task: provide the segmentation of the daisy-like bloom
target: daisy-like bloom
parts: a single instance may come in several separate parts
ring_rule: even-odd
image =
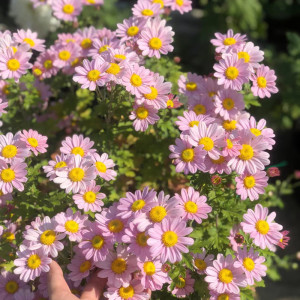
[[[30,228],[26,230],[23,234],[24,238],[27,243],[28,249],[32,250],[36,250],[42,248],[45,254],[46,255],[50,254],[53,258],[57,257],[59,251],[63,251],[64,245],[60,241],[65,237],[65,233],[57,234],[56,229],[57,224],[47,216],[41,221],[38,217],[35,221],[35,225],[34,228]]]
[[[92,46],[93,44],[93,40],[97,38],[97,33],[96,29],[92,26],[88,27],[86,27],[81,30],[82,29],[77,30],[75,34],[74,33],[74,37],[78,42],[82,50],[82,56],[87,56],[89,50]]]
[[[223,59],[216,63],[213,67],[216,72],[214,74],[215,77],[218,78],[218,85],[224,85],[225,89],[231,88],[231,89],[239,91],[242,89],[243,84],[249,81],[250,74],[249,69],[248,63],[245,63],[244,60],[238,59],[238,54],[234,54]]]
[[[200,93],[206,96],[209,96],[210,98],[210,99],[214,100],[215,96],[220,89],[220,87],[217,83],[217,80],[210,77],[205,77],[201,82],[200,89]]]
[[[14,296],[19,290],[23,288],[28,287],[28,291],[30,288],[25,283],[25,282],[20,280],[18,276],[12,273],[6,271],[2,271],[0,275],[0,298],[2,299],[11,300],[15,300]]]
[[[90,56],[94,59],[96,59],[99,55],[103,55],[102,56],[109,53],[108,50],[111,48],[118,48],[120,43],[119,40],[114,37],[110,38],[109,38],[106,37],[101,40],[100,40],[97,38],[93,40],[93,44],[88,53],[88,56]]]
[[[206,270],[206,274],[205,281],[209,284],[209,289],[216,292],[221,294],[224,293],[230,293],[239,294],[240,291],[239,287],[245,287],[247,284],[245,277],[244,271],[241,267],[237,267],[234,265],[234,261],[231,255],[227,255],[225,258],[223,254],[218,254],[217,259],[213,261],[213,266],[208,267]]]
[[[191,220],[195,220],[195,221],[200,224],[202,223],[202,219],[207,219],[209,215],[206,215],[212,211],[211,205],[210,207],[206,202],[207,200],[206,196],[200,196],[200,193],[196,191],[191,187],[190,186],[187,190],[185,189],[181,189],[181,195],[180,195],[176,193],[174,197],[178,202],[178,207],[180,210],[180,215],[183,221]]]
[[[215,97],[215,102],[214,102],[216,109],[215,108],[215,113],[220,115],[224,120],[231,120],[236,118],[237,114],[245,108],[245,105],[243,99],[243,95],[233,90],[229,89],[224,89],[219,91]]]
[[[114,62],[120,64],[118,63],[124,62],[126,66],[127,65],[138,64],[140,61],[140,59],[138,55],[128,47],[125,45],[123,45],[118,48],[114,49],[115,48],[109,48],[108,50]]]
[[[26,148],[26,146],[24,142],[20,140],[20,138],[19,134],[14,135],[10,132],[5,135],[0,135],[0,158],[4,160],[8,163],[12,162],[13,158],[14,159],[24,160],[26,157],[30,156],[30,150]]]
[[[194,230],[190,227],[186,227],[186,222],[181,220],[180,218],[169,219],[165,218],[161,223],[156,223],[153,227],[148,230],[149,237],[147,241],[148,245],[152,248],[150,250],[153,257],[160,257],[161,262],[164,263],[167,261],[174,263],[177,261],[181,261],[182,257],[182,253],[188,253],[189,249],[185,246],[193,245],[194,241],[192,238],[186,237],[188,235]]]
[[[164,283],[170,282],[170,279],[167,273],[162,271],[162,264],[159,260],[155,259],[157,260],[150,260],[144,261],[142,262],[138,261],[138,267],[140,268],[140,272],[139,279],[144,287],[153,291],[157,290],[161,290]]]
[[[179,11],[181,15],[182,14],[188,12],[192,10],[192,1],[190,0],[171,0],[168,2],[168,6],[170,6],[173,11]]]
[[[8,48],[0,54],[0,75],[3,79],[7,79],[12,78],[16,81],[18,82],[19,78],[26,73],[28,69],[32,68],[32,64],[28,62],[33,54],[29,52],[19,51],[18,50],[15,54],[13,50],[14,49]]]
[[[137,40],[147,21],[145,18],[140,18],[132,17],[128,19],[124,19],[122,24],[120,23],[117,24],[118,29],[116,31],[116,36],[120,38],[121,38],[121,43],[123,43],[130,40]]]
[[[289,231],[285,230],[281,232],[282,236],[282,237],[278,243],[279,244],[277,244],[280,248],[285,249],[286,246],[288,245],[290,238],[288,235],[289,233]]]
[[[207,256],[206,250],[207,249],[203,248],[201,249],[201,253],[194,254],[194,253],[191,254],[193,258],[193,264],[198,274],[205,274],[207,267],[212,266],[212,263],[214,259],[214,255],[212,254],[208,254]]]
[[[132,277],[132,273],[138,269],[137,265],[136,256],[132,255],[127,251],[127,247],[119,244],[117,247],[116,251],[110,251],[104,261],[100,261],[95,263],[97,267],[101,269],[98,273],[97,277],[103,278],[107,278],[108,280],[107,282],[108,286],[114,286],[119,288],[123,285],[128,287]]]
[[[174,48],[171,44],[173,41],[173,37],[175,33],[172,31],[172,27],[166,25],[166,20],[159,19],[161,18],[156,16],[156,18],[148,22],[146,26],[141,33],[140,38],[137,42],[139,48],[142,52],[142,55],[151,57],[155,56],[158,60],[161,56],[161,54],[165,55],[169,52],[172,52]]]
[[[221,152],[220,148],[225,145],[224,136],[224,129],[216,123],[207,125],[205,122],[201,121],[198,126],[193,127],[190,129],[190,133],[189,140],[192,145],[196,147],[198,145],[203,148],[203,149],[211,159],[218,160],[220,157]]]
[[[84,5],[99,6],[104,4],[104,0],[82,0],[82,1]]]
[[[276,250],[276,246],[282,237],[282,233],[279,232],[282,230],[282,225],[273,222],[276,216],[276,212],[272,212],[269,216],[268,213],[268,208],[264,207],[260,204],[256,204],[254,211],[252,209],[248,209],[246,214],[243,215],[244,222],[241,222],[242,229],[245,233],[249,233],[251,238],[253,239],[254,244],[262,249],[268,248],[272,251]]]
[[[81,54],[81,47],[74,43],[68,43],[66,44],[59,44],[51,47],[50,50],[55,51],[57,54],[55,59],[53,63],[54,66],[60,69],[63,68],[67,68],[71,66],[75,61],[75,64],[77,59],[78,61]],[[58,1],[62,1],[64,0],[60,0]]]
[[[149,105],[153,106],[157,109],[162,109],[167,107],[168,95],[170,93],[172,85],[170,82],[164,82],[164,77],[159,75],[160,74],[155,74],[154,77],[153,84],[150,88],[152,92],[148,94],[144,94],[142,98],[138,99],[136,99],[136,103],[140,105],[144,102]]]
[[[187,76],[181,75],[178,81],[179,91],[181,93],[185,95],[190,99],[194,98],[198,99],[199,98],[200,88],[203,79],[202,76],[200,76],[194,73],[189,73],[191,72],[187,73]]]
[[[240,150],[240,154],[238,156],[234,157],[228,162],[228,166],[229,166],[239,174],[243,174],[245,171],[251,174],[256,174],[259,170],[263,170],[265,166],[270,163],[269,159],[269,154],[262,150],[266,150],[268,148],[268,144],[267,144],[262,136],[254,137],[254,139],[252,133],[240,131],[240,143],[242,146]]]
[[[107,196],[103,193],[99,193],[99,192],[101,188],[99,185],[96,185],[95,181],[91,181],[91,182],[87,184],[85,189],[80,190],[79,194],[77,194],[73,195],[73,199],[75,203],[79,209],[83,209],[84,212],[92,211],[93,212],[99,212],[102,210],[102,206],[104,205],[103,201],[100,200],[103,199]]]
[[[93,267],[93,262],[89,260],[87,260],[84,256],[80,254],[76,254],[73,259],[72,259],[70,264],[67,265],[68,270],[71,271],[68,275],[68,278],[74,282],[74,286],[76,287],[80,285],[81,281],[85,278],[89,276],[90,272],[90,271]]]
[[[107,73],[106,72],[110,65],[108,62],[104,61],[104,59],[100,56],[90,62],[89,60],[85,59],[83,61],[83,66],[79,66],[75,68],[75,75],[73,76],[73,80],[78,83],[81,84],[81,88],[84,89],[88,88],[89,90],[93,91],[95,90],[97,86],[103,86],[108,82],[111,80],[111,75]]]
[[[71,192],[76,193],[81,190],[85,189],[87,184],[94,180],[96,177],[96,172],[94,167],[89,159],[83,158],[79,155],[72,155],[69,165],[68,169],[63,168],[63,169],[56,170],[57,177],[53,180],[55,183],[60,184],[60,188],[65,189],[67,193]]]
[[[56,58],[56,52],[50,49],[49,49],[41,53],[37,59],[37,61],[43,68],[42,78],[49,78],[56,75],[58,72],[59,68],[53,65],[54,62]]]
[[[226,134],[226,145],[222,150],[222,155],[225,157],[234,157],[239,155],[242,147],[239,142],[239,138],[237,137],[238,138],[234,137],[237,135],[230,134]]]
[[[26,175],[27,173],[26,167],[27,167],[26,163],[25,163],[21,160],[16,159],[12,161],[12,162],[9,167],[6,162],[4,160],[0,159],[0,189],[4,194],[11,193],[13,192],[13,188],[15,188],[19,191],[23,191],[24,187],[23,183],[27,181]]]
[[[175,286],[173,290],[171,291],[169,285],[168,289],[172,294],[176,296],[176,298],[184,298],[190,294],[194,292],[194,287],[195,279],[192,278],[188,270],[187,269],[185,277],[181,277],[181,275],[175,283]]]
[[[101,154],[101,156],[97,153],[93,153],[91,156],[91,158],[94,163],[96,169],[97,175],[107,181],[114,180],[117,175],[117,172],[112,169],[115,165],[113,161],[113,160],[108,158],[108,154],[106,153]]]
[[[184,104],[180,102],[178,97],[174,95],[171,92],[168,96],[167,104],[167,108],[170,109],[175,109],[183,105]]]
[[[145,102],[143,102],[139,105],[134,103],[134,109],[131,113],[129,117],[130,120],[134,120],[133,125],[134,129],[137,131],[146,131],[150,123],[152,125],[154,124],[160,119],[158,115],[157,116],[158,110],[154,106],[150,105]]]
[[[198,98],[189,98],[188,103],[188,109],[193,111],[197,114],[195,115],[203,115],[210,116],[208,117],[214,116],[214,112],[215,108],[214,103],[209,96],[205,95],[199,95]]]
[[[276,86],[276,82],[277,77],[275,74],[274,70],[272,70],[267,66],[263,65],[259,65],[261,66],[256,70],[256,74],[252,74],[250,78],[252,82],[252,85],[251,90],[254,96],[259,96],[257,97],[263,98],[265,97],[270,98],[271,94],[278,93],[278,89]]]
[[[17,230],[17,226],[16,224],[11,222],[12,221],[6,221],[8,222],[4,222],[4,224],[6,228],[3,232],[2,236],[2,240],[3,239],[8,242],[11,243],[15,240],[15,234]],[[3,231],[3,228],[2,229]]]
[[[105,297],[110,300],[124,300],[128,299],[133,300],[146,300],[150,298],[150,295],[146,292],[144,287],[139,280],[135,279],[128,284],[124,285],[124,284],[119,287],[114,287],[114,285],[111,285],[113,286],[107,288],[107,290],[104,294]]]
[[[123,80],[122,84],[125,86],[126,90],[132,94],[138,97],[142,97],[144,94],[148,94],[152,92],[151,91],[150,86],[151,86],[153,81],[153,77],[151,75],[149,70],[142,66],[136,64],[131,67],[127,68],[123,76],[122,80]]]
[[[53,13],[55,17],[61,20],[68,21],[75,21],[77,20],[77,16],[81,13],[83,6],[81,1],[73,0],[55,0],[57,1],[52,1],[51,5],[52,7]]]
[[[187,137],[182,137],[182,139],[176,138],[175,143],[177,145],[170,145],[168,149],[172,152],[168,157],[175,160],[173,162],[176,166],[176,172],[184,172],[184,174],[192,173],[193,174],[197,172],[197,170],[201,170],[205,168],[204,162],[204,158],[207,152],[200,146],[193,148],[192,144],[189,141]]]
[[[45,49],[45,44],[44,46],[45,41],[37,38],[38,35],[37,32],[33,32],[29,29],[25,30],[21,29],[22,30],[17,30],[17,32],[13,34],[13,36],[16,42],[21,43],[25,43],[30,46],[30,48],[39,52],[43,52]]]
[[[74,43],[78,43],[78,39],[77,41],[78,36],[75,36],[75,32],[74,34],[68,33],[61,33],[59,34],[58,35],[58,39],[54,42],[57,44],[63,44]]]
[[[57,155],[55,156],[55,160],[50,160],[47,166],[43,166],[43,169],[46,174],[46,176],[52,181],[55,177],[56,179],[56,170],[63,168],[67,168],[70,160],[71,158],[70,156],[65,154],[60,154],[62,155]]]
[[[226,173],[224,174],[228,174],[232,173],[232,171],[230,167],[228,165],[229,158],[220,155],[218,159],[217,160],[213,159],[208,156],[206,156],[204,161],[205,167],[206,168],[202,171],[205,172],[207,172],[211,174],[217,173],[221,174]]]
[[[36,7],[41,6],[49,4],[51,2],[48,0],[30,0],[30,2],[32,2],[34,8],[38,8]]]
[[[242,228],[241,228],[240,224],[235,224],[230,231],[230,235],[228,237],[229,240],[232,248],[236,253],[238,248],[243,246],[245,242],[244,237],[240,232]]]
[[[8,112],[4,109],[8,107],[8,103],[5,99],[1,99],[0,97],[0,118],[2,115],[3,114]]]
[[[137,17],[145,18],[146,19],[158,16],[161,12],[162,11],[159,3],[152,3],[147,1],[141,0],[140,0],[133,6],[132,11],[134,16]]]
[[[245,43],[246,39],[246,35],[241,35],[240,33],[236,34],[234,34],[232,29],[229,29],[226,34],[216,33],[215,34],[215,35],[217,39],[213,39],[210,41],[215,47],[216,45],[216,51],[217,53],[221,53],[225,52],[229,49],[235,48]]]
[[[43,153],[47,152],[48,145],[47,142],[47,136],[44,136],[40,134],[35,130],[29,129],[29,131],[23,130],[21,134],[20,135],[20,140],[26,143],[26,147],[32,151],[36,157],[39,153]]]
[[[109,250],[113,249],[113,243],[112,236],[105,235],[102,229],[98,226],[96,222],[94,222],[87,228],[82,230],[82,240],[78,246],[81,250],[82,254],[84,255],[87,260],[92,260],[96,262],[105,260]]]
[[[73,213],[72,209],[68,208],[65,214],[64,212],[57,214],[54,218],[55,222],[56,220],[57,225],[55,229],[58,232],[64,233],[68,235],[70,241],[75,241],[80,242],[82,239],[82,229],[84,229],[87,225],[87,223],[88,215],[83,215],[82,216],[80,212]]]
[[[18,268],[14,269],[14,273],[19,275],[22,281],[27,282],[33,280],[37,277],[39,277],[42,272],[49,272],[50,268],[49,266],[52,261],[52,259],[45,255],[43,249],[33,250],[28,250],[25,246],[21,246],[19,251],[17,253],[18,258],[14,260],[14,265]]]
[[[259,194],[263,194],[265,193],[265,189],[268,185],[268,181],[269,177],[267,175],[265,171],[258,171],[258,172],[254,174],[244,173],[244,174],[240,176],[235,178],[236,184],[237,182],[236,189],[236,193],[241,196],[241,200],[245,200],[249,197],[250,201],[258,200],[259,198]]]
[[[243,269],[246,276],[247,284],[251,286],[254,285],[254,280],[257,282],[261,281],[262,277],[266,276],[266,273],[267,267],[261,263],[265,262],[265,257],[263,256],[259,256],[259,252],[254,252],[254,249],[251,247],[248,253],[247,248],[248,247],[243,247],[243,249],[239,248],[238,249],[236,257],[237,259],[234,263],[235,267],[239,267]]]
[[[227,293],[217,293],[213,291],[210,290],[209,292],[210,294],[210,298],[208,299],[213,300],[240,300],[240,296],[239,294]]]

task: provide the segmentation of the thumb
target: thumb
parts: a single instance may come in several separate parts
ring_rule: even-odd
[[[103,294],[107,279],[105,279],[97,277],[97,272],[95,272],[91,277],[88,282],[81,296],[81,299],[84,300],[98,300]]]

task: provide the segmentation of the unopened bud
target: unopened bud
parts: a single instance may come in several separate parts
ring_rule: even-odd
[[[181,62],[181,58],[177,56],[174,57],[174,61],[177,65],[178,64]]]
[[[280,170],[276,167],[272,167],[267,170],[267,175],[270,177],[275,177],[280,176]]]
[[[171,269],[171,266],[169,264],[165,263],[164,265],[163,263],[162,270],[164,273],[168,273]]]
[[[222,180],[222,179],[219,175],[215,175],[211,177],[211,182],[213,185],[217,185],[221,184]]]

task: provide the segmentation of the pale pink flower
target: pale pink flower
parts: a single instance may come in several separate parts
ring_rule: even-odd
[[[2,115],[3,114],[8,112],[4,109],[8,107],[8,103],[5,99],[1,99],[0,97],[0,118]]]
[[[279,232],[282,230],[282,225],[273,222],[276,216],[276,212],[272,212],[269,216],[268,213],[268,208],[262,206],[260,203],[255,206],[254,212],[252,209],[248,209],[246,214],[243,215],[244,222],[241,222],[241,225],[245,233],[249,233],[251,238],[253,239],[254,244],[262,249],[268,248],[272,251],[276,250],[276,246],[282,237],[282,233]]]
[[[136,52],[132,51],[131,48],[127,47],[124,45],[123,45],[118,48],[109,48],[108,50],[111,56],[115,63],[119,63],[124,62],[125,67],[126,66],[134,64],[138,64],[140,61],[140,59]]]
[[[210,97],[206,95],[198,95],[197,97],[191,98],[188,99],[188,109],[193,111],[197,114],[195,115],[205,115],[209,117],[213,117],[215,116],[214,112],[215,108],[214,103]]]
[[[237,250],[239,246],[240,248],[243,244],[244,246],[245,241],[243,236],[240,232],[242,229],[243,228],[239,225],[241,224],[235,224],[230,231],[230,235],[228,237],[229,240],[232,248],[235,253]]]
[[[78,39],[77,41],[78,36],[75,35],[75,33],[71,34],[72,33],[61,33],[57,35],[58,39],[55,42],[55,44],[63,44],[74,43],[78,43]]]
[[[42,70],[43,72],[41,76],[44,80],[44,78],[49,78],[56,75],[58,72],[59,68],[55,66],[53,64],[56,59],[57,55],[56,51],[49,49],[39,55],[37,59],[37,63],[38,63],[42,66]]]
[[[133,6],[132,11],[134,16],[136,17],[147,18],[145,19],[150,18],[158,16],[161,12],[162,11],[159,3],[153,3],[146,1],[142,0],[138,0],[138,2]]]
[[[104,4],[104,0],[82,0],[82,2],[84,5],[95,6],[99,6]]]
[[[88,27],[86,27],[81,30],[82,29],[79,29],[75,32],[74,37],[80,46],[82,50],[82,56],[86,57],[88,53],[93,44],[93,40],[97,38],[97,30],[92,26]]]
[[[14,40],[19,43],[25,43],[30,46],[30,48],[39,52],[43,52],[45,49],[45,44],[44,46],[45,40],[39,39],[37,38],[38,34],[37,32],[34,32],[29,29],[26,30],[22,29],[21,30],[17,30],[17,32],[13,34]]]
[[[104,56],[103,55],[107,54],[109,49],[112,48],[118,48],[120,43],[119,40],[114,37],[110,38],[109,38],[106,37],[101,40],[97,39],[97,38],[93,40],[93,44],[88,53],[88,56],[90,56],[94,59],[95,59],[100,55]]]
[[[206,268],[212,266],[214,258],[214,255],[212,254],[207,254],[206,250],[205,248],[201,248],[201,252],[199,253],[191,253],[191,254],[193,258],[193,263],[194,267],[197,272],[197,273],[201,275],[206,273]]]
[[[174,95],[171,92],[168,96],[167,107],[169,109],[175,109],[180,107],[184,104],[180,102],[178,97]]]
[[[209,96],[212,101],[215,97],[215,96],[220,89],[220,87],[218,84],[216,79],[210,77],[206,77],[201,81],[200,90],[199,88],[200,93],[206,96]]]
[[[11,300],[15,300],[14,296],[19,290],[27,287],[28,290],[30,290],[29,286],[25,284],[25,282],[20,280],[18,276],[13,273],[5,271],[2,271],[0,275],[0,298],[2,299]]]
[[[168,290],[177,298],[184,298],[194,292],[194,287],[195,279],[192,278],[189,271],[187,269],[185,277],[179,276],[178,280],[179,281],[175,282],[175,286],[172,292],[169,285]]]
[[[288,235],[289,233],[289,231],[285,230],[280,233],[282,233],[282,237],[278,243],[278,246],[283,249],[286,249],[284,248],[288,245],[290,238]]]
[[[63,68],[68,68],[74,63],[75,59],[78,59],[81,55],[81,50],[80,46],[74,43],[69,43],[65,44],[59,44],[51,47],[50,49],[51,51],[55,51],[57,54],[53,63],[53,67],[54,66],[60,69]],[[64,0],[60,0],[58,1],[62,1]]]
[[[216,293],[215,291],[209,290],[210,296],[209,300],[220,300],[224,299],[229,300],[239,300],[241,299],[239,294],[227,293]]]
[[[173,11],[179,11],[181,15],[182,14],[188,12],[192,10],[192,1],[190,0],[171,0],[168,2],[168,6],[170,6]]]
[[[53,181],[52,180],[57,177],[56,174],[56,170],[59,169],[64,168],[68,168],[68,165],[71,159],[71,156],[64,154],[60,154],[62,155],[57,155],[55,156],[55,160],[50,160],[47,166],[43,166],[43,169],[46,174],[47,177],[49,177],[49,180]]]
[[[202,76],[196,75],[198,74],[188,72],[187,75],[188,76],[181,75],[178,81],[179,92],[185,95],[190,99],[190,98],[194,98],[198,99],[199,97],[200,92],[200,88],[202,84],[202,80],[203,80]]]
[[[77,20],[77,16],[81,13],[83,6],[81,1],[75,0],[56,0],[51,2],[51,4],[54,16],[59,19],[66,21],[75,21]]]
[[[43,6],[51,3],[51,0],[31,0],[29,1],[33,3],[33,7],[36,8],[40,6]]]
[[[222,173],[228,174],[232,173],[232,171],[230,167],[228,166],[228,162],[230,158],[225,157],[221,155],[220,155],[218,159],[215,160],[208,156],[206,156],[204,161],[205,167],[205,169],[203,169],[203,172],[207,172],[211,174],[217,173],[220,174],[224,174]]]
[[[118,29],[116,31],[116,36],[120,38],[121,38],[121,43],[132,40],[136,41],[140,35],[147,21],[145,18],[143,18],[131,17],[131,18],[123,20],[123,23],[118,23],[117,25]]]
[[[236,135],[226,133],[226,145],[222,150],[222,155],[225,157],[235,157],[239,155],[242,147],[242,145],[240,145],[238,136]]]
[[[47,142],[47,136],[44,136],[40,134],[35,130],[29,129],[29,131],[23,130],[21,134],[20,135],[20,140],[26,143],[26,147],[32,151],[36,157],[39,153],[43,153],[47,152],[48,145]]]
[[[112,169],[115,165],[113,161],[113,160],[108,158],[108,154],[106,153],[101,154],[101,156],[97,153],[93,153],[91,156],[91,158],[95,166],[98,177],[99,176],[105,180],[107,181],[114,180],[117,175],[117,172]]]

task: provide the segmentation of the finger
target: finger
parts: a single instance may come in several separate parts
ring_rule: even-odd
[[[97,277],[97,273],[94,273],[89,280],[81,296],[81,299],[84,300],[98,300],[103,294],[104,289],[107,281],[107,279],[105,279]]]

